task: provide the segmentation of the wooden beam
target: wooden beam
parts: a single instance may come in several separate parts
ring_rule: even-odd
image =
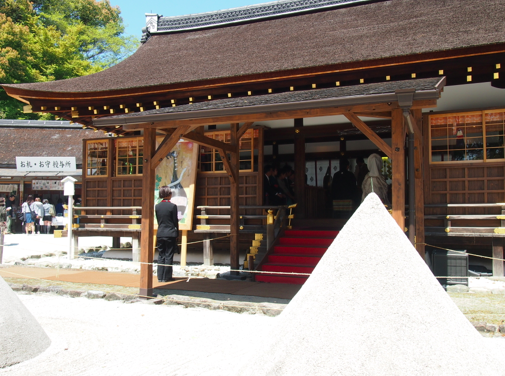
[[[170,152],[175,146],[178,142],[180,140],[181,136],[190,131],[193,127],[185,125],[187,126],[181,126],[177,128],[170,134],[165,136],[165,137],[153,156],[152,162],[150,165],[153,171]]]
[[[144,147],[143,151],[144,155],[144,170],[142,180],[142,185],[144,192],[142,196],[141,246],[141,252],[140,259],[141,263],[140,270],[140,287],[139,294],[142,296],[152,296],[153,290],[153,267],[154,245],[154,231],[153,227],[154,209],[155,170],[150,166],[154,159],[150,158],[155,154],[155,129],[146,129],[144,132]]]
[[[237,177],[229,159],[225,151],[221,149],[217,149],[221,158],[226,171],[228,174],[231,183],[236,183],[237,181]]]
[[[244,123],[239,129],[237,133],[237,136],[239,140],[245,133],[254,123],[255,122],[246,122],[248,123]]]
[[[412,111],[409,111],[409,116],[411,123],[413,127],[414,133],[415,138],[422,138],[422,132],[419,126],[418,127],[418,122],[422,121],[417,117],[413,116]],[[416,111],[420,111],[418,110],[413,110]]]
[[[169,120],[156,122],[150,122],[135,124],[125,124],[121,126],[125,130],[132,131],[150,127],[159,128],[175,128],[181,125],[195,125],[199,126],[211,124],[226,124],[240,122],[255,122],[275,120],[316,117],[339,115],[350,112],[354,113],[369,112],[388,112],[398,108],[398,102],[394,102],[390,104],[383,103],[368,105],[362,105],[322,108],[302,110],[298,110],[271,112],[252,114],[228,115],[212,117],[190,118],[193,114],[188,112],[188,119]],[[412,109],[427,108],[436,107],[438,101],[434,100],[413,101]]]
[[[190,132],[181,137],[183,138],[192,141],[200,145],[210,147],[216,149],[220,149],[226,152],[232,153],[236,153],[236,150],[229,144],[219,141],[210,138],[200,133],[194,132]]]
[[[230,265],[232,270],[239,270],[239,192],[239,154],[238,150],[239,146],[238,129],[238,123],[231,123],[231,146],[236,150],[231,155],[230,167],[236,177],[235,181],[230,181],[230,237]],[[232,274],[238,274],[238,272],[232,272]]]
[[[392,151],[391,147],[374,132],[357,116],[353,113],[344,113],[344,116],[365,135],[381,150],[389,157],[392,158]]]
[[[423,153],[424,149],[423,145],[422,126],[422,120],[423,118],[421,110],[414,110],[413,116],[420,133],[415,138],[414,162],[415,168],[415,200],[416,206],[415,210],[416,218],[416,231],[415,248],[424,261],[425,255],[425,237],[424,214],[424,183],[423,179],[424,173],[424,162]]]
[[[403,232],[405,229],[405,148],[405,138],[404,117],[401,109],[397,109],[392,112],[392,174],[392,213],[393,217]]]
[[[391,119],[391,113],[389,112],[362,112],[356,113],[355,111],[355,115],[363,117],[369,117],[378,118]]]

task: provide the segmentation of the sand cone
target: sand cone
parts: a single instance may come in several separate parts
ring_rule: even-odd
[[[41,326],[3,279],[0,276],[0,368],[7,367],[24,361],[33,358],[47,349],[51,342],[49,338]]]
[[[449,297],[376,195],[372,193],[366,199],[338,235],[305,284],[280,316],[274,330],[263,342],[256,361],[237,374],[274,375],[388,375],[505,375],[505,367],[502,358],[473,327]]]

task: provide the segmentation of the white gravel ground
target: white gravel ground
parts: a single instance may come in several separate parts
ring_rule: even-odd
[[[0,375],[38,376],[51,375],[193,375],[236,375],[237,365],[248,363],[257,348],[256,341],[260,340],[274,322],[274,318],[261,315],[251,315],[201,309],[186,309],[179,306],[156,306],[152,304],[111,302],[100,299],[70,298],[46,294],[28,295],[19,294],[20,299],[40,323],[53,342],[48,350],[31,360],[0,370]]]
[[[451,300],[375,194],[370,194],[347,223],[323,257],[308,280],[277,319],[272,332],[251,368],[242,368],[240,375],[332,375],[363,376],[367,375],[396,376],[413,375],[418,376],[505,375],[505,364],[502,352],[491,346],[475,329]]]

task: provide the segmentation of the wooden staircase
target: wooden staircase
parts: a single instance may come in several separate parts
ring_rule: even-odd
[[[268,255],[266,261],[260,266],[259,270],[264,272],[301,273],[311,273],[337,235],[339,231],[301,230],[286,230],[283,237],[280,238],[272,253]],[[305,275],[276,274],[260,273],[256,275],[256,281],[272,283],[279,283],[302,284],[309,278]]]

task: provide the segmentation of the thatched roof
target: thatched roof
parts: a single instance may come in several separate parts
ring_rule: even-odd
[[[49,92],[98,92],[176,84],[185,86],[189,83],[212,79],[271,74],[275,72],[331,66],[338,70],[340,64],[396,57],[400,63],[402,57],[475,47],[505,44],[505,2],[501,0],[391,0],[337,8],[213,28],[164,34],[155,34],[130,57],[113,67],[93,75],[60,81],[4,86],[30,90]]]

